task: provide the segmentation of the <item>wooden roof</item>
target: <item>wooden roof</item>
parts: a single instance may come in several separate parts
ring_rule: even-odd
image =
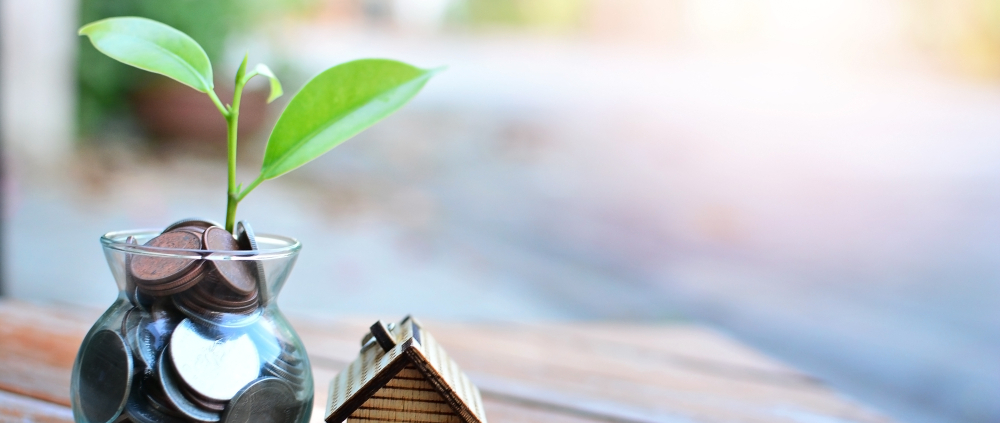
[[[406,367],[411,366],[419,370],[465,423],[487,423],[479,391],[437,342],[431,334],[423,330],[419,322],[408,316],[393,327],[387,327],[380,321],[371,326],[371,333],[357,358],[330,382],[326,419],[327,423],[342,423],[370,397],[383,387]]]

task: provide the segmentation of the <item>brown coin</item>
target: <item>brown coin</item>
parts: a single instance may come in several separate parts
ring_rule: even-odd
[[[206,289],[201,286],[210,285],[204,282],[191,291],[191,295],[204,300],[210,305],[217,305],[221,311],[227,311],[227,309],[244,309],[250,307],[256,307],[258,300],[258,293],[256,290],[246,295],[240,295],[220,289]]]
[[[221,226],[216,223],[209,221],[198,219],[183,219],[172,224],[166,228],[163,232],[171,232],[179,228],[186,227],[196,228],[199,232],[203,232],[207,229],[213,226]]]
[[[245,260],[211,260],[211,264],[215,269],[219,277],[218,282],[225,284],[227,288],[244,295],[253,293],[256,289],[256,284],[252,262]],[[235,238],[227,230],[217,227],[211,227],[206,230],[204,236],[206,249],[218,251],[238,251],[239,247]]]
[[[190,290],[181,295],[175,296],[175,302],[178,301],[189,310],[202,314],[208,312],[238,314],[249,314],[253,312],[257,309],[257,297],[255,294],[243,302],[224,302],[215,297]]]
[[[129,270],[136,283],[146,288],[150,285],[156,285],[166,283],[185,275],[195,267],[201,265],[196,256],[189,259],[141,255],[135,255],[129,264]],[[198,236],[190,232],[181,231],[164,233],[150,240],[144,245],[152,247],[176,249],[201,249],[202,243]]]
[[[169,282],[157,285],[140,285],[139,290],[154,296],[166,296],[181,293],[196,285],[203,278],[204,274],[203,266],[196,266],[191,271],[179,278]]]

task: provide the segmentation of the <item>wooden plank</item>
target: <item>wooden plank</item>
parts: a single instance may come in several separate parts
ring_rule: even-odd
[[[541,405],[527,404],[484,396],[484,407],[487,411],[487,417],[491,423],[606,423],[607,420],[593,418],[574,412],[566,412],[566,410],[554,410],[548,405]]]
[[[599,422],[623,423],[688,421],[781,422],[823,421],[854,422],[884,422],[888,420],[836,395],[818,382],[715,333],[694,326],[678,325],[653,326],[588,324],[503,325],[465,325],[424,322],[426,327],[479,386],[490,422],[543,422],[566,423]],[[0,421],[59,421],[72,421],[68,414],[70,369],[79,343],[101,311],[0,301]],[[294,320],[310,354],[317,389],[312,422],[323,421],[327,385],[336,373],[357,356],[361,337],[375,319]]]
[[[25,303],[4,301],[0,307],[0,390],[6,391],[66,406],[70,406],[69,386],[71,369],[78,349],[86,332],[99,315],[95,310],[83,310],[70,307],[41,307]]]
[[[70,408],[44,401],[7,392],[0,391],[0,423],[21,423],[25,422],[44,423],[73,423],[73,417]]]
[[[652,421],[670,421],[671,417],[694,420],[725,421],[795,421],[799,412],[810,415],[829,416],[857,422],[877,422],[885,419],[837,396],[819,383],[809,380],[792,383],[775,383],[771,380],[754,378],[734,378],[730,375],[671,361],[661,361],[624,352],[620,346],[605,345],[601,348],[580,349],[573,345],[557,342],[542,342],[524,336],[523,331],[512,331],[504,335],[473,330],[453,331],[437,331],[440,340],[485,392],[491,385],[524,387],[522,394],[514,392],[518,397],[537,397],[548,391],[584,404],[603,402],[614,404],[625,414],[644,417],[637,420]],[[647,339],[667,335],[650,329],[643,338]]]
[[[840,397],[815,380],[752,351],[725,337],[705,329],[687,325],[611,327],[597,327],[593,331],[579,325],[520,325],[514,326],[452,325],[425,323],[425,329],[433,334],[493,402],[509,402],[559,410],[602,421],[797,421],[803,416],[821,416],[856,422],[883,422],[888,420]],[[331,343],[345,325],[355,326],[363,334],[364,324],[339,322],[334,325],[341,330],[324,330],[315,321],[296,324],[315,362],[329,365],[352,359],[359,345],[349,346],[351,338],[337,340],[342,344],[331,350],[312,348],[314,340]],[[627,335],[624,339],[613,333],[619,329]],[[678,347],[674,344],[689,343],[698,347]]]

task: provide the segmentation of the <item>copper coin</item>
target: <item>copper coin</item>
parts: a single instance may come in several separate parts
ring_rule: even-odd
[[[183,219],[172,224],[166,228],[163,232],[170,232],[182,227],[191,227],[200,229],[200,232],[203,232],[207,229],[213,226],[221,226],[218,224],[213,222],[200,219]]]
[[[155,285],[169,282],[187,273],[200,264],[200,260],[195,257],[189,259],[185,258],[165,257],[141,255],[135,255],[129,264],[129,270],[136,282],[141,285]],[[145,244],[147,246],[161,248],[197,250],[202,248],[202,242],[197,235],[190,232],[167,232],[154,238]]]
[[[194,290],[191,290],[178,297],[187,306],[195,306],[196,309],[202,309],[219,313],[246,314],[253,312],[257,309],[257,299],[255,294],[244,301],[236,302],[225,302],[216,297],[205,294],[200,294]]]
[[[256,283],[253,273],[252,262],[244,260],[210,260],[218,274],[218,281],[225,284],[227,288],[242,294],[251,294],[256,288]],[[236,239],[228,232],[221,228],[213,227],[206,230],[204,236],[206,249],[218,251],[235,251],[239,249]]]
[[[245,295],[241,295],[219,286],[212,286],[208,283],[201,283],[190,291],[192,295],[201,297],[223,308],[242,308],[256,305],[259,291],[255,290],[250,293]]]

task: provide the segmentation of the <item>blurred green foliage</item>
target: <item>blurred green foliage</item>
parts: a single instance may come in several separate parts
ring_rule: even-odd
[[[290,12],[306,7],[315,2],[308,0],[81,0],[80,11],[80,24],[115,16],[140,16],[163,22],[188,34],[200,44],[214,63],[221,63],[227,41],[232,35],[251,30],[265,19],[273,20]],[[80,37],[77,67],[78,89],[78,127],[82,135],[90,134],[99,129],[109,116],[127,115],[128,95],[145,85],[162,78],[128,66],[123,66],[96,50],[85,37]]]
[[[459,21],[478,27],[504,26],[541,29],[545,30],[566,31],[578,29],[582,26],[589,4],[588,0],[463,0],[457,4],[455,13]]]

